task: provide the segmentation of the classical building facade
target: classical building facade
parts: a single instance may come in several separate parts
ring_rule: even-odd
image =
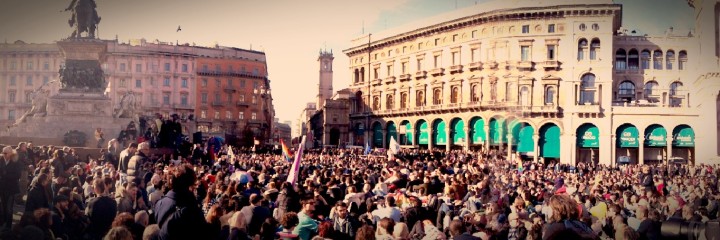
[[[350,107],[353,101],[352,92],[348,89],[343,89],[336,92],[332,98],[325,100],[324,104],[310,119],[308,123],[310,134],[313,140],[312,147],[316,148],[323,147],[341,147],[353,144],[349,140],[349,131],[350,123],[349,121]]]
[[[198,105],[195,111],[198,122],[198,129],[206,135],[228,137],[228,141],[241,145],[253,145],[255,139],[264,144],[271,139],[270,133],[273,124],[274,112],[271,93],[270,82],[267,77],[267,67],[264,53],[255,51],[233,48],[220,47],[213,49],[202,49],[197,60],[197,86],[198,92],[196,101]]]
[[[280,124],[279,119],[275,118],[275,121],[273,125],[272,136],[272,145],[278,146],[279,148],[280,143],[280,139],[284,143],[289,147],[294,147],[292,146],[291,145],[291,123],[289,122],[285,122],[281,123]]]
[[[521,0],[513,2],[495,1],[470,7],[408,28],[367,35],[353,40],[350,48],[343,51],[351,60],[352,82],[350,88],[357,100],[352,104],[350,140],[356,143],[368,142],[375,147],[387,147],[391,135],[406,147],[437,148],[494,148],[510,155],[517,153],[530,160],[558,160],[565,163],[588,162],[611,164],[618,162],[644,163],[680,159],[696,163],[718,163],[718,107],[712,102],[718,102],[718,48],[717,0],[689,1],[697,15],[695,32],[668,32],[661,36],[635,36],[622,29],[622,6],[611,1],[569,0],[542,2]]]

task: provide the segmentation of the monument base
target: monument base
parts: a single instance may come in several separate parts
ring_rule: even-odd
[[[94,135],[96,128],[101,128],[104,134],[105,142],[118,136],[123,127],[125,127],[134,119],[128,118],[114,118],[112,114],[113,109],[111,105],[111,100],[103,94],[99,93],[85,93],[61,92],[48,99],[47,112],[47,116],[35,116],[27,118],[24,123],[20,123],[4,132],[0,135],[10,139],[21,138],[25,137],[32,138],[41,138],[51,142],[56,145],[64,145],[63,141],[65,133],[75,130],[84,133],[86,138],[85,147],[95,147],[98,145]]]

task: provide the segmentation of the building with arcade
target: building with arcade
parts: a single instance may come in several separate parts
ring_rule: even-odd
[[[687,1],[695,14],[695,30],[669,30],[658,36],[642,35],[622,28],[623,7],[608,0],[583,0],[535,1],[520,0],[516,1],[494,1],[473,6],[385,32],[367,34],[351,41],[351,47],[343,51],[350,58],[351,88],[355,100],[351,107],[349,142],[361,146],[367,142],[376,147],[387,147],[392,136],[405,148],[496,149],[510,156],[517,153],[526,160],[541,161],[557,160],[564,163],[593,162],[602,164],[631,163],[654,163],[676,159],[693,163],[718,163],[718,127],[720,79],[720,43],[717,36],[719,9],[717,0]]]

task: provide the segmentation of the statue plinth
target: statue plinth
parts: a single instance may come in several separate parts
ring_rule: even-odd
[[[48,116],[84,116],[92,118],[101,117],[112,117],[112,107],[110,98],[102,94],[92,93],[61,92],[49,98],[47,109]]]
[[[107,49],[107,44],[102,40],[97,39],[79,38],[72,38],[56,42],[59,47],[62,55],[66,60],[84,60],[103,61],[106,55]]]

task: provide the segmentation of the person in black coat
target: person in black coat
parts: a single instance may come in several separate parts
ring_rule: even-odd
[[[102,178],[99,178],[94,180],[93,188],[97,197],[89,200],[86,209],[86,214],[88,217],[90,223],[86,231],[86,239],[101,239],[110,230],[112,222],[115,218],[117,213],[117,202],[110,197],[108,195],[106,187]]]
[[[171,181],[172,189],[160,200],[155,204],[155,221],[159,224],[160,230],[158,237],[159,240],[174,239],[204,239],[206,233],[209,229],[209,225],[206,221],[202,211],[199,206],[196,198],[190,188],[196,183],[196,175],[191,165],[185,165],[180,166],[173,170]]]
[[[48,189],[50,182],[50,177],[46,174],[42,173],[34,178],[29,192],[27,198],[25,208],[25,213],[33,213],[36,209],[45,208],[50,208],[50,196],[48,196]]]
[[[12,220],[14,201],[15,195],[19,193],[19,182],[21,175],[21,165],[18,161],[17,152],[8,146],[2,149],[3,156],[0,159],[0,222],[8,229],[12,224]]]

